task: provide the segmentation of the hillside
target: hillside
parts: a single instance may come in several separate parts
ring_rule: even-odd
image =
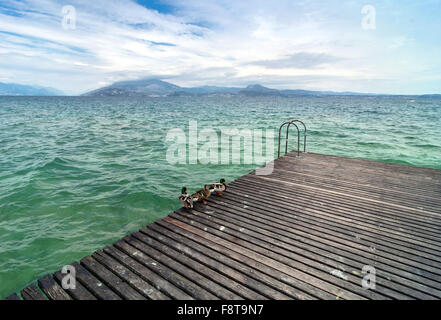
[[[155,97],[178,96],[192,96],[215,95],[237,95],[253,97],[254,96],[313,96],[336,95],[376,95],[351,92],[312,91],[304,90],[280,90],[265,87],[259,84],[250,85],[245,88],[209,86],[204,86],[188,88],[182,87],[157,79],[142,79],[136,80],[117,82],[105,87],[83,94],[83,96],[148,96]]]
[[[60,91],[59,90],[47,87],[24,85],[13,83],[0,83],[0,96],[59,96],[64,94]]]

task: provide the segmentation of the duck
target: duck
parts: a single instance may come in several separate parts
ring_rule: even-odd
[[[205,204],[208,204],[206,200],[208,198],[211,196],[211,192],[210,187],[209,185],[205,185],[204,188],[201,189],[197,191],[191,196],[194,202],[195,201],[201,201]]]
[[[223,178],[218,182],[216,182],[209,185],[211,192],[211,193],[216,192],[219,196],[223,196],[222,192],[226,191],[227,188],[226,183],[227,181]]]
[[[181,195],[179,197],[180,202],[182,203],[184,208],[188,208],[192,209],[193,207],[193,197],[187,193],[188,189],[185,187],[183,187],[181,191]]]

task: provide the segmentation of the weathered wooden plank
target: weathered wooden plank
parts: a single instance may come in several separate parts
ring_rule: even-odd
[[[347,191],[350,190],[368,194],[381,195],[387,194],[388,196],[392,194],[391,200],[396,199],[411,200],[416,202],[427,203],[440,206],[441,200],[431,193],[427,194],[423,194],[412,192],[413,188],[400,188],[402,189],[387,188],[380,184],[374,185],[367,183],[357,183],[352,180],[343,180],[326,176],[320,176],[315,174],[300,172],[295,170],[291,170],[292,166],[286,166],[279,164],[274,170],[272,175],[281,179],[288,179],[292,180],[294,179],[299,182],[306,183],[317,184],[328,187],[337,187]]]
[[[432,223],[430,228],[428,223],[421,224],[417,221],[394,216],[386,216],[382,215],[381,208],[377,207],[369,208],[365,206],[353,205],[336,199],[332,199],[316,193],[312,198],[296,190],[296,197],[288,197],[281,195],[276,198],[271,196],[278,193],[276,186],[265,186],[246,181],[240,181],[230,188],[240,190],[242,197],[236,195],[231,192],[228,196],[237,197],[243,202],[243,195],[249,191],[253,197],[267,195],[266,200],[270,197],[276,208],[279,203],[285,209],[289,209],[297,211],[301,213],[309,210],[320,211],[333,218],[343,222],[348,221],[361,226],[370,227],[375,230],[389,230],[395,234],[403,236],[414,236],[423,240],[428,239],[437,241],[441,240],[439,233],[441,230],[439,225]],[[294,194],[289,190],[285,190],[288,194]]]
[[[72,265],[76,271],[76,277],[79,282],[83,285],[99,299],[106,300],[123,300],[118,294],[113,291],[101,281],[95,277],[87,270],[75,261]]]
[[[5,300],[10,300],[8,301],[17,300],[21,300],[19,296],[15,293],[13,294],[12,294],[4,299]]]
[[[255,251],[252,251],[237,244],[236,238],[231,238],[230,241],[226,240],[195,227],[190,223],[186,223],[170,217],[163,218],[163,220],[198,235],[203,238],[220,244],[225,247],[249,257],[258,262],[266,265],[279,271],[281,278],[291,278],[294,283],[300,288],[307,292],[311,292],[316,296],[330,299],[338,297],[345,299],[364,299],[360,296],[343,290],[331,284],[324,283],[319,279],[289,266],[281,263]]]
[[[25,288],[21,291],[21,295],[24,300],[47,300],[47,299],[42,293],[35,285],[36,284],[30,284],[29,286]]]
[[[190,219],[211,227],[217,230],[222,228],[222,231],[245,241],[252,245],[256,245],[258,251],[258,246],[281,255],[281,259],[277,258],[275,260],[284,261],[291,265],[290,259],[301,262],[302,265],[309,266],[315,269],[325,272],[321,277],[330,278],[330,272],[336,269],[341,270],[345,270],[345,266],[341,263],[341,259],[334,261],[328,259],[326,254],[322,257],[316,254],[314,250],[310,250],[309,246],[304,246],[305,250],[297,243],[288,241],[283,237],[268,231],[264,228],[267,224],[260,224],[250,220],[248,216],[243,219],[240,213],[228,208],[224,208],[220,209],[212,204],[206,209],[201,206],[199,206],[189,214],[184,212],[179,213]],[[345,280],[354,283],[357,289],[360,284],[360,279],[359,275],[348,274]],[[289,258],[288,261],[285,257]]]
[[[403,252],[407,252],[413,255],[419,255],[424,256],[435,261],[440,261],[438,258],[437,251],[434,251],[426,245],[422,243],[417,243],[416,240],[406,239],[401,239],[401,242],[392,243],[393,239],[391,240],[392,235],[386,236],[382,236],[380,233],[371,238],[374,243],[376,242],[375,237],[380,238],[384,250],[399,256],[405,255]],[[289,218],[289,216],[293,217],[293,213],[287,204],[288,200],[281,203],[277,200],[262,196],[255,196],[250,189],[250,198],[252,199],[256,198],[259,205],[261,207],[265,206],[269,210],[276,210],[281,216],[285,216]],[[308,213],[307,216],[310,221],[312,217],[321,215],[321,220],[326,216],[333,217],[332,214],[328,215],[325,210],[305,208]],[[296,209],[294,214],[296,218],[303,216],[302,212]],[[363,235],[361,234],[368,235],[358,226],[359,230],[354,232],[354,234]],[[379,228],[372,226],[369,226],[362,228],[368,231],[373,228]],[[438,273],[438,268],[433,268],[429,270],[432,272]],[[246,188],[241,188],[242,192],[246,194]],[[322,225],[327,227],[333,223],[331,222],[326,225]],[[341,223],[337,228],[341,227],[344,223]],[[386,244],[391,241],[391,246]],[[355,225],[350,228],[354,229]],[[253,206],[252,202],[249,206]],[[367,239],[370,237],[363,237]],[[348,239],[352,241],[354,239]],[[390,247],[390,250],[386,249]],[[399,250],[394,250],[398,248]]]
[[[340,199],[334,198],[322,193],[308,194],[297,188],[295,190],[295,197],[290,197],[291,200],[288,204],[292,207],[299,207],[304,208],[315,207],[323,210],[332,209],[336,216],[346,216],[352,219],[357,223],[361,221],[370,222],[374,224],[381,224],[395,230],[405,231],[410,234],[421,235],[421,237],[426,237],[437,240],[441,238],[440,234],[441,230],[441,223],[436,222],[425,219],[414,219],[395,214],[391,212],[387,213],[382,207],[376,206],[370,206],[358,201],[351,201],[347,199]],[[252,188],[253,190],[273,192],[280,191],[280,186],[276,184],[261,183],[247,179],[243,179],[235,181],[234,185],[230,185],[231,188]],[[285,192],[292,195],[293,189],[284,188]]]
[[[308,174],[313,174],[321,177],[336,178],[340,181],[349,181],[366,185],[383,186],[395,190],[415,190],[418,194],[427,190],[430,195],[434,194],[434,186],[439,185],[439,180],[430,175],[424,175],[422,180],[420,176],[416,181],[411,179],[419,174],[417,172],[407,173],[403,176],[392,171],[379,168],[348,165],[345,159],[341,159],[340,164],[335,164],[327,162],[318,162],[307,154],[307,162],[303,159],[294,159],[291,157],[284,158],[277,160],[277,168],[282,168],[285,170],[293,172],[300,172]],[[402,183],[406,180],[406,184]]]
[[[430,215],[434,217],[438,218],[439,214],[426,211],[425,210],[413,207],[409,207],[403,204],[399,204],[391,203],[386,201],[369,198],[360,195],[344,193],[340,191],[328,190],[330,189],[325,190],[320,187],[316,186],[310,186],[304,185],[291,181],[281,181],[274,178],[270,176],[254,176],[260,179],[265,180],[271,182],[277,182],[281,184],[281,189],[286,186],[301,188],[310,190],[310,192],[314,192],[319,191],[325,192],[333,196],[337,196],[349,198],[356,200],[364,201],[369,202],[373,204],[384,206],[392,207],[398,210],[407,211],[411,212],[415,214],[421,214]]]
[[[164,236],[150,229],[143,228],[141,233],[132,234],[140,240],[166,253],[170,256],[175,257],[181,261],[210,277],[217,282],[222,284],[246,299],[253,300],[266,300],[267,298],[243,285],[243,283],[249,284],[252,280],[237,272],[227,266],[204,255],[183,244],[188,241],[178,242]]]
[[[190,259],[189,259],[175,251],[161,245],[154,240],[139,232],[135,232],[131,236],[140,242],[132,242],[136,247],[146,253],[157,258],[171,268],[180,273],[189,279],[198,283],[206,289],[221,299],[228,300],[243,300],[241,296],[222,286],[219,283],[229,282],[235,284],[232,280],[221,276],[219,273],[213,272],[205,266]],[[217,281],[212,281],[213,277]],[[142,243],[142,246],[137,245]],[[156,249],[162,249],[162,251]]]
[[[362,261],[366,264],[379,264],[383,266],[392,273],[405,277],[408,281],[413,279],[421,283],[425,283],[436,288],[440,288],[439,277],[430,274],[429,277],[421,277],[422,269],[412,269],[408,266],[399,268],[388,267],[392,264],[402,266],[394,260],[385,260],[378,256],[376,251],[372,251],[370,247],[360,243],[356,249],[353,247],[348,248],[350,238],[344,241],[341,241],[333,235],[327,236],[326,232],[317,232],[313,229],[309,229],[308,224],[300,224],[299,221],[295,221],[291,224],[284,221],[277,221],[277,219],[267,220],[268,210],[265,215],[257,215],[257,209],[250,210],[246,209],[241,209],[237,207],[236,210],[244,210],[247,214],[246,219],[250,220],[250,215],[253,216],[253,221],[261,221],[266,225],[273,225],[277,228],[271,230],[275,233],[283,235],[288,239],[293,239],[308,243],[314,246],[320,246],[328,250],[339,253],[339,255],[353,257],[357,260]],[[238,215],[234,218],[238,219]],[[438,278],[438,282],[434,281]],[[366,260],[365,257],[370,259]]]
[[[362,197],[394,204],[401,205],[412,208],[424,209],[426,211],[430,211],[440,213],[440,208],[441,204],[439,199],[432,197],[424,197],[410,193],[406,193],[398,192],[394,192],[390,190],[382,190],[378,191],[373,188],[364,188],[351,185],[345,185],[341,183],[331,182],[321,179],[308,179],[303,176],[299,177],[293,174],[288,174],[284,172],[276,171],[270,176],[274,179],[286,182],[294,181],[298,184],[300,184],[305,187],[317,187],[342,194],[355,195]]]
[[[256,223],[271,231],[273,233],[283,235],[286,240],[292,239],[296,240],[295,234],[301,236],[308,232],[308,234],[312,234],[317,230],[310,226],[315,226],[314,222],[310,220],[302,219],[297,212],[293,219],[284,219],[276,214],[273,215],[270,208],[262,207],[262,205],[258,208],[250,206],[249,208],[243,208],[234,205],[230,205],[230,200],[225,198],[220,202],[210,202],[210,208],[219,208],[225,216],[234,216],[234,221],[240,222],[241,221],[245,221],[252,224]],[[362,244],[366,246],[363,250],[367,251],[372,248],[370,242],[366,242],[364,237],[359,237],[357,242],[356,232],[349,234],[348,242],[354,239],[355,243]],[[316,226],[323,226],[327,224],[321,223]],[[337,235],[342,238],[344,233],[343,233]],[[253,217],[250,221],[250,214]],[[426,260],[424,262],[426,263],[430,260]],[[326,241],[325,237],[322,241]],[[319,228],[317,231],[321,231]],[[317,242],[319,245],[321,242]]]
[[[126,242],[118,241],[114,246],[128,254],[142,264],[160,275],[165,279],[172,283],[196,299],[205,300],[214,300],[218,299],[216,296],[206,290],[196,283],[186,278],[155,259],[145,254],[135,247],[136,243],[134,240],[125,238]]]
[[[290,274],[294,274],[300,280],[310,283],[314,283],[314,286],[324,291],[330,292],[345,298],[345,295],[351,296],[353,292],[359,291],[358,285],[336,278],[331,283],[329,280],[329,273],[325,273],[318,268],[312,268],[306,262],[313,263],[306,258],[297,255],[296,257],[299,261],[292,259],[295,254],[289,253],[285,250],[281,249],[278,253],[267,249],[267,247],[273,248],[273,244],[262,244],[259,240],[253,239],[245,234],[240,232],[228,232],[225,226],[216,224],[206,220],[201,220],[198,216],[186,214],[182,210],[179,214],[172,214],[169,217],[179,220],[207,232],[211,235],[224,239],[240,246],[265,257],[260,260],[265,262],[265,258],[269,258],[270,263],[276,266],[279,271],[285,270],[284,266],[288,266],[294,270]],[[356,298],[367,297],[365,298],[387,299],[387,297],[371,292],[363,292],[362,290]],[[259,246],[254,244],[259,242]],[[286,258],[287,254],[291,258]],[[318,267],[318,263],[314,266]],[[253,253],[258,258],[260,257]],[[352,298],[355,298],[355,294]]]
[[[359,242],[362,237],[364,243],[370,242],[369,247],[375,247],[379,244],[385,251],[404,258],[421,262],[425,264],[434,266],[436,269],[428,269],[429,271],[437,273],[438,264],[440,260],[435,256],[425,252],[419,251],[419,246],[415,244],[410,244],[403,242],[390,241],[392,240],[378,236],[381,240],[377,240],[374,235],[371,234],[369,230],[360,229],[355,226],[353,226],[331,222],[319,217],[311,217],[311,214],[306,215],[295,211],[295,219],[315,226],[318,228],[324,228],[329,230],[328,233],[332,233],[331,231],[340,232],[342,238],[346,237],[350,241],[354,241]],[[280,221],[285,221],[285,219],[281,217]],[[319,211],[315,213],[319,214]]]
[[[146,298],[138,292],[126,282],[113,273],[93,258],[89,256],[84,258],[80,261],[81,265],[83,266],[96,277],[100,280],[120,296],[128,300],[146,300]]]
[[[96,300],[98,299],[79,282],[77,280],[75,284],[75,289],[65,289],[65,290],[73,299],[78,300]],[[58,271],[53,274],[53,276],[55,280],[60,285],[62,285],[63,278],[67,275],[65,274],[64,274],[60,271]]]
[[[301,158],[306,156],[308,160],[305,164],[312,163],[316,163],[328,165],[333,164],[338,167],[347,166],[353,166],[359,168],[374,170],[374,175],[377,176],[376,172],[379,170],[384,170],[390,173],[394,176],[398,173],[406,174],[411,173],[418,177],[423,177],[432,176],[439,180],[441,176],[440,170],[429,168],[417,167],[393,163],[390,163],[378,161],[344,157],[309,152],[305,154],[302,154]],[[294,152],[290,152],[284,159],[298,160]]]
[[[439,230],[440,220],[437,213],[422,209],[418,204],[414,206],[420,210],[418,215],[411,211],[414,209],[407,207],[396,207],[388,205],[387,202],[375,201],[370,201],[369,198],[359,198],[348,196],[344,193],[338,192],[331,192],[333,191],[320,185],[316,185],[314,191],[300,183],[293,184],[294,180],[278,179],[272,175],[270,180],[254,175],[246,175],[231,183],[231,186],[242,183],[247,182],[257,186],[262,185],[264,188],[273,186],[279,190],[295,191],[298,199],[308,198],[316,194],[326,201],[337,201],[351,209],[360,208],[361,210],[365,209],[376,209],[380,208],[383,210],[375,213],[384,216],[404,220],[404,218],[415,221],[429,229],[430,227]]]
[[[64,291],[62,287],[58,285],[55,281],[50,275],[46,275],[38,280],[38,284],[40,288],[50,300],[71,300],[71,297]]]
[[[148,298],[154,300],[167,300],[171,299],[168,296],[161,292],[137,275],[108,255],[101,251],[97,251],[92,255],[95,259],[112,271],[131,285],[142,294]]]
[[[337,166],[327,163],[318,163],[308,155],[307,161],[300,160],[294,160],[291,158],[284,158],[277,160],[277,165],[272,173],[277,172],[313,178],[327,180],[362,188],[375,189],[381,189],[401,193],[409,193],[410,190],[414,190],[418,193],[421,191],[433,191],[428,194],[421,193],[422,197],[436,198],[431,196],[434,190],[433,186],[439,185],[440,180],[432,177],[424,174],[424,179],[404,185],[399,181],[404,180],[389,170],[375,169],[369,166],[370,174],[365,170],[360,170],[360,166],[347,165],[343,159],[342,165]],[[403,178],[409,183],[409,173]],[[427,189],[419,190],[423,185]]]
[[[227,199],[236,200],[239,207],[268,208],[280,217],[281,221],[288,219],[298,219],[313,223],[323,223],[323,227],[329,227],[344,233],[348,232],[352,238],[355,235],[363,235],[373,243],[378,242],[387,247],[423,257],[430,260],[441,262],[441,257],[438,257],[437,251],[425,245],[423,237],[405,235],[406,231],[398,226],[394,230],[379,221],[373,223],[356,221],[348,214],[344,217],[344,213],[340,213],[336,210],[326,205],[324,206],[304,205],[292,203],[287,199],[270,199],[271,195],[260,191],[256,192],[243,187],[241,190],[242,194],[249,195],[247,201],[233,195],[228,195]]]
[[[226,269],[227,274],[238,281],[265,296],[273,299],[286,300],[290,297],[297,299],[308,300],[314,300],[315,298],[311,296],[285,284],[274,277],[269,276],[256,268],[249,267],[247,263],[242,263],[243,261],[247,262],[248,258],[230,251],[210,241],[205,241],[179,228],[160,220],[156,223],[150,225],[141,231],[150,234],[152,230],[164,237],[173,239],[176,242],[167,242],[177,246],[187,253],[193,253],[197,256],[206,255],[214,260],[214,266],[217,260],[224,271]],[[266,269],[262,265],[260,269]]]
[[[441,262],[441,258],[433,248],[429,248],[423,241],[417,242],[418,237],[408,238],[400,235],[391,231],[386,235],[388,229],[381,226],[371,225],[364,223],[357,223],[349,218],[341,218],[335,215],[335,213],[326,209],[315,209],[305,207],[303,210],[295,208],[295,203],[292,207],[288,207],[289,200],[281,202],[275,199],[269,199],[269,196],[260,193],[255,195],[251,194],[250,200],[256,199],[259,204],[259,208],[267,207],[269,211],[273,210],[279,216],[281,220],[290,219],[295,215],[295,220],[304,219],[308,223],[312,223],[319,220],[322,227],[327,227],[333,230],[338,230],[343,233],[348,233],[351,238],[357,235],[371,241],[374,247],[377,242],[386,248],[390,248],[390,253],[405,256],[404,252],[409,253],[408,257],[418,256],[425,257],[427,265],[432,263],[428,260],[432,260],[435,267],[439,267],[439,263]],[[243,200],[239,199],[239,206],[244,206]],[[256,207],[252,202],[247,207]],[[245,188],[241,188],[242,192],[246,193]]]
[[[209,209],[211,216],[205,215],[204,218],[215,221],[226,227],[225,232],[233,230],[252,235],[259,239],[267,241],[267,243],[277,246],[274,251],[283,254],[285,249],[323,263],[323,267],[317,266],[330,273],[335,272],[344,276],[345,279],[352,280],[354,284],[360,285],[361,281],[361,271],[365,264],[344,257],[325,250],[308,245],[298,241],[291,241],[287,238],[279,235],[275,232],[271,231],[271,227],[266,228],[268,224],[262,224],[251,220],[245,216],[242,220],[238,212],[231,214],[225,209],[217,211],[211,203]],[[380,271],[377,276],[377,285],[375,290],[389,297],[397,299],[409,299],[410,296],[420,299],[433,299],[433,295],[428,295],[418,291],[409,292],[409,280],[395,276],[379,268]],[[437,293],[437,291],[417,283],[411,283],[419,290],[433,292]],[[400,293],[405,291],[407,295]],[[195,213],[194,209],[191,213]]]
[[[418,181],[412,181],[412,177],[417,174],[408,174],[401,176],[390,171],[386,170],[372,168],[364,169],[361,167],[349,167],[343,158],[340,165],[335,165],[328,163],[318,163],[308,155],[307,159],[297,159],[293,160],[281,159],[277,161],[277,166],[289,171],[300,172],[308,174],[315,174],[324,177],[335,178],[341,181],[350,181],[372,185],[376,185],[383,186],[389,189],[398,190],[414,191],[417,194],[426,194],[436,198],[436,190],[437,184],[430,176],[426,176]]]
[[[394,186],[400,189],[404,187],[411,187],[421,190],[434,191],[434,186],[440,186],[439,170],[427,169],[430,171],[424,171],[424,168],[406,166],[406,172],[395,171],[393,166],[386,168],[382,162],[367,162],[363,160],[357,164],[351,164],[351,159],[342,157],[337,157],[337,161],[333,161],[332,158],[322,159],[322,155],[317,156],[311,153],[309,153],[299,159],[289,156],[277,160],[278,163],[282,163],[290,164],[294,170],[300,170],[303,172],[310,172],[337,177],[340,179],[349,179],[355,181],[360,181],[357,179],[368,179],[362,182],[370,181],[373,184],[385,185],[389,187]]]
[[[175,299],[184,300],[193,300],[193,297],[188,294],[177,287],[137,261],[128,255],[112,246],[113,247],[107,246],[109,247],[104,248],[104,252],[109,255],[122,264],[127,267],[133,272],[140,276],[141,278],[155,286],[155,288],[165,293],[169,296]]]

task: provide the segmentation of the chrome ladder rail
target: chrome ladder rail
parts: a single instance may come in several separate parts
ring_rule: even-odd
[[[289,133],[289,129],[291,125],[295,126],[297,130],[297,156],[300,157],[300,132],[299,127],[295,123],[299,123],[303,125],[304,129],[303,134],[304,132],[304,153],[306,153],[306,144],[307,130],[306,126],[303,121],[297,120],[292,120],[284,123],[283,123],[279,129],[278,148],[278,158],[280,158],[280,152],[281,134],[282,130],[285,125],[287,125],[287,130],[285,140],[286,140],[285,149],[285,155],[288,151]]]
[[[292,120],[288,126],[287,131],[287,136],[289,131],[289,126],[293,123],[297,122],[301,124],[302,124],[302,125],[304,129],[303,133],[304,137],[304,149],[303,147],[304,151],[302,152],[306,153],[306,149],[307,133],[307,128],[303,121],[297,120]]]

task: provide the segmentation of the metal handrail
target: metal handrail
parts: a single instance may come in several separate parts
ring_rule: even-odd
[[[288,135],[289,125],[294,122],[298,122],[302,124],[304,128],[304,151],[302,152],[306,153],[306,149],[307,131],[306,125],[302,121],[298,120],[292,120],[290,124],[289,124],[287,129],[287,133]]]
[[[297,155],[299,158],[300,154],[300,132],[299,128],[296,124],[296,123],[300,123],[303,125],[304,129],[304,152],[306,152],[306,144],[307,130],[306,126],[302,121],[298,120],[294,120],[283,123],[279,129],[278,150],[278,158],[280,158],[280,148],[281,136],[281,132],[284,126],[287,125],[287,130],[285,139],[286,139],[285,151],[285,155],[288,151],[289,133],[289,129],[292,124],[296,127],[298,136],[297,135],[298,140],[297,147]]]
[[[283,123],[279,129],[279,133],[278,148],[278,158],[280,158],[280,148],[281,132],[282,128],[286,125],[288,125],[286,139],[285,155],[287,153],[288,145],[288,134],[289,126],[292,124],[297,128],[298,137],[298,141],[297,152],[299,157],[300,155],[300,131],[297,125],[294,123],[290,123],[292,122],[290,121]]]

